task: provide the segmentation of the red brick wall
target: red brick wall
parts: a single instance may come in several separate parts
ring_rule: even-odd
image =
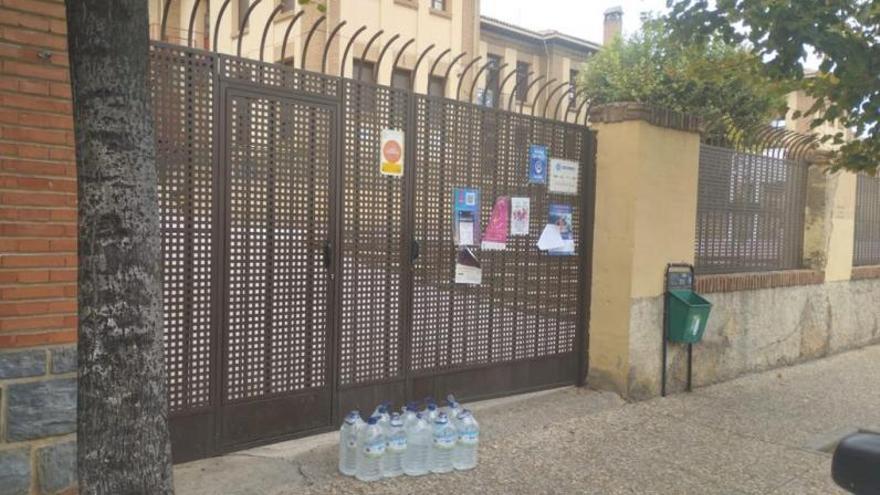
[[[76,342],[76,183],[64,5],[62,1],[42,0],[0,0],[0,349]]]

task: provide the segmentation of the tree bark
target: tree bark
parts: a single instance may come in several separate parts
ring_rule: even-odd
[[[79,312],[78,471],[80,494],[173,494],[170,444],[167,420],[167,401],[163,354],[160,231],[153,127],[148,90],[148,12],[145,0],[67,0],[67,17],[71,79],[73,92],[79,205]]]

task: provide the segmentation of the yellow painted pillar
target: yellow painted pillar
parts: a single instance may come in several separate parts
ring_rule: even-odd
[[[828,173],[827,164],[820,162],[813,162],[809,171],[806,203],[804,246],[804,255],[805,265],[812,269],[824,272],[826,282],[846,281],[851,279],[853,263],[855,216],[855,207],[857,184],[857,175],[844,171]]]
[[[591,113],[591,121],[598,132],[596,199],[588,381],[595,388],[612,390],[626,397],[645,394],[644,389],[659,383],[661,336],[631,328],[631,314],[640,299],[660,297],[663,293],[664,269],[671,262],[693,262],[699,156],[699,119],[634,103],[622,103],[595,108]]]

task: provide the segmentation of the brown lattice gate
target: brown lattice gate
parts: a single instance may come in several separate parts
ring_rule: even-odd
[[[194,49],[155,43],[151,55],[165,266],[165,338],[174,457],[178,462],[333,428],[340,415],[353,407],[372,408],[380,399],[396,402],[453,392],[467,400],[582,382],[586,368],[595,138],[585,127]],[[507,251],[482,252],[483,283],[477,287],[453,284],[452,187],[480,187],[485,224],[496,196],[531,197],[530,235],[510,238]],[[551,156],[580,161],[581,180],[578,196],[555,195],[527,180],[529,143],[548,145]],[[571,205],[577,251],[576,256],[546,256],[534,247],[552,202]],[[388,127],[405,130],[406,172],[402,179],[378,174],[380,132]]]

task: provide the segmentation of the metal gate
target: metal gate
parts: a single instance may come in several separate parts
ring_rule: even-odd
[[[333,428],[341,414],[352,408],[371,409],[379,400],[403,401],[453,392],[467,400],[582,382],[586,371],[595,135],[585,127],[189,48],[154,42],[151,55],[164,256],[165,341],[174,459],[179,462]],[[522,196],[531,198],[530,235],[509,238],[507,250],[480,253],[484,281],[479,287],[453,284],[455,248],[452,239],[452,187],[480,188],[483,211],[489,212],[497,196]],[[548,194],[546,186],[527,182],[528,144],[547,144],[551,156],[579,161],[581,182],[578,196]],[[547,256],[534,247],[553,202],[572,206],[576,256]],[[381,176],[378,164],[381,130],[389,128],[405,130],[406,170],[403,178]]]

